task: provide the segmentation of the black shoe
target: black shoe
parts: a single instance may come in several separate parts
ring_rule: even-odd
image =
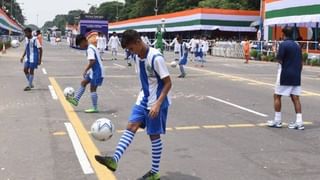
[[[185,75],[179,75],[178,78],[185,78]]]
[[[130,63],[128,63],[128,66],[132,66],[132,64]]]
[[[115,172],[117,168],[117,164],[113,157],[105,156],[95,155],[95,157],[96,161],[97,161],[101,164],[105,166],[110,170],[114,172],[114,170]]]
[[[31,89],[32,88],[28,86],[24,88],[24,91],[30,91]]]

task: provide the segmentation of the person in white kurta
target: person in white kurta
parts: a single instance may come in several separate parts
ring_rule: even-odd
[[[197,36],[193,36],[193,38],[189,41],[188,45],[190,48],[191,55],[189,56],[191,61],[194,61],[194,54],[196,50],[196,46],[197,42],[195,38]]]
[[[103,46],[104,51],[105,50],[107,46],[107,39],[105,35],[103,34],[102,38]]]
[[[103,37],[101,33],[99,33],[97,37],[97,49],[98,49],[100,54],[103,53],[104,53],[104,48],[105,50],[104,46]]]
[[[122,45],[121,44],[117,35],[116,32],[113,32],[113,34],[110,38],[108,44],[109,48],[111,48],[112,54],[112,60],[117,60],[117,55],[118,47]]]
[[[202,49],[203,55],[203,60],[206,61],[206,57],[209,49],[209,42],[208,42],[206,37],[204,35],[201,41],[200,41]]]
[[[174,44],[174,53],[175,55],[174,54],[175,61],[179,61],[179,55],[180,49],[180,45],[178,41],[179,35],[176,35],[176,36],[170,44],[170,46],[173,46]]]
[[[141,37],[142,40],[146,45],[151,46],[151,42],[149,40],[147,35],[145,34],[144,33]]]

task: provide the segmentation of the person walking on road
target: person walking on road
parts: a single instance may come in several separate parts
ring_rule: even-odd
[[[284,41],[280,44],[279,49],[277,55],[277,59],[279,63],[278,68],[277,80],[276,83],[274,97],[274,106],[275,114],[275,118],[267,123],[269,127],[282,128],[281,109],[281,96],[290,96],[294,106],[296,114],[296,120],[288,125],[288,128],[293,129],[304,130],[304,126],[302,118],[302,110],[300,101],[301,87],[301,74],[303,66],[302,53],[301,49],[297,43],[292,39],[293,33],[293,28],[285,27],[282,31],[285,37]]]
[[[23,70],[25,75],[28,82],[28,84],[24,89],[24,91],[30,91],[35,86],[33,85],[34,73],[35,69],[42,63],[42,47],[37,37],[33,37],[32,34],[32,29],[27,27],[24,31],[26,37],[25,42],[25,49],[20,61],[22,64],[24,61],[24,68]]]
[[[186,74],[184,67],[187,63],[188,59],[188,47],[187,43],[183,42],[182,36],[179,36],[177,39],[179,45],[178,49],[179,47],[179,66],[180,72],[181,74],[177,77],[180,78],[185,78]]]
[[[246,38],[243,44],[243,49],[245,60],[244,64],[245,63],[248,64],[249,63],[250,55],[250,43],[247,38]]]
[[[121,44],[117,35],[116,32],[113,32],[113,33],[109,40],[108,45],[111,49],[112,53],[112,60],[117,60],[117,56],[118,48]]]

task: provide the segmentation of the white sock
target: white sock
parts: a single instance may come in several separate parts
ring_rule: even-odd
[[[275,116],[274,120],[278,122],[281,122],[281,112],[275,112]]]
[[[296,123],[299,124],[303,124],[302,117],[302,113],[297,113],[296,116]]]

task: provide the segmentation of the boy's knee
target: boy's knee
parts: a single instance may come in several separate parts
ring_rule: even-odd
[[[299,96],[295,95],[291,95],[292,102],[293,101],[299,101]]]
[[[158,135],[150,135],[150,140],[154,141],[155,140],[160,139],[160,134]]]
[[[127,131],[128,130],[134,133],[137,132],[137,131],[140,127],[141,123],[129,123],[127,127]]]

